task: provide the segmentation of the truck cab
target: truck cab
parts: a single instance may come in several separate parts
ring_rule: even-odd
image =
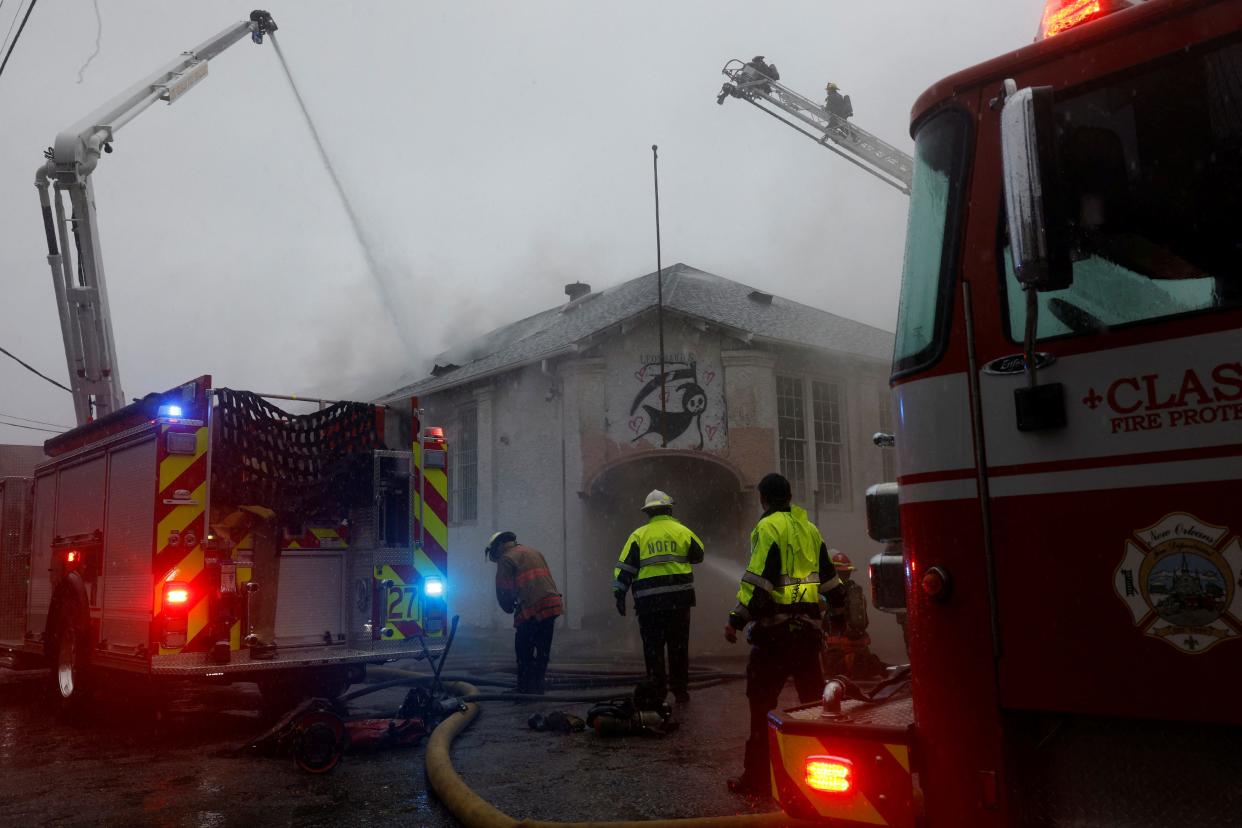
[[[1225,690],[1242,682],[1242,522],[1239,516],[1242,377],[1242,4],[1234,0],[1154,0],[1140,4],[1051,0],[1037,43],[940,81],[919,98],[912,113],[915,162],[892,380],[911,668],[908,723],[890,714],[894,703],[849,703],[827,716],[813,709],[772,713],[776,792],[789,814],[888,825],[1226,825],[1236,820],[1230,777],[1242,715]],[[853,782],[814,786],[844,768]],[[808,733],[819,740],[814,755],[795,745]],[[907,760],[889,748],[909,744]]]

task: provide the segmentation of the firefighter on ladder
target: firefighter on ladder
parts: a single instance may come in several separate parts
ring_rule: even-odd
[[[692,566],[704,560],[703,544],[693,532],[672,516],[674,500],[662,491],[652,490],[641,507],[649,521],[631,534],[623,546],[614,574],[613,590],[618,612],[624,616],[626,591],[632,589],[642,640],[647,675],[662,700],[671,687],[677,702],[688,702],[688,661],[690,614],[695,602]],[[665,655],[667,649],[667,673]]]
[[[822,671],[825,677],[842,675],[852,679],[863,679],[874,678],[884,673],[885,665],[869,648],[871,640],[867,630],[869,623],[866,598],[862,587],[851,578],[855,568],[847,554],[835,549],[829,549],[836,573],[841,578],[845,592],[845,611],[840,617],[841,623],[826,623],[824,644],[821,656]]]
[[[757,798],[770,797],[767,713],[775,707],[785,683],[792,676],[800,702],[808,703],[821,697],[823,690],[820,656],[822,635],[820,629],[821,599],[826,600],[834,633],[840,625],[846,595],[819,530],[808,520],[805,510],[791,504],[792,492],[788,479],[774,472],[761,479],[758,488],[763,514],[751,535],[750,558],[738,591],[738,605],[730,614],[724,632],[727,642],[736,643],[738,630],[747,629],[747,638],[752,647],[747,668],[746,694],[749,702],[750,728],[744,756],[744,771],[740,777],[728,780],[728,788],[735,793]]]

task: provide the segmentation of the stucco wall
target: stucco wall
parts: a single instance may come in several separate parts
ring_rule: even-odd
[[[597,555],[600,500],[589,491],[601,472],[631,459],[659,455],[660,434],[652,432],[651,409],[658,409],[657,371],[651,358],[658,350],[654,320],[646,319],[611,332],[575,356],[521,368],[504,375],[424,399],[428,424],[446,424],[451,443],[462,407],[477,406],[479,419],[479,514],[476,520],[450,525],[450,578],[453,608],[469,626],[507,626],[512,622],[495,604],[492,586],[495,566],[483,558],[482,549],[493,531],[508,529],[544,553],[565,597],[568,625],[576,628],[608,598],[591,555]],[[830,544],[851,554],[866,588],[866,560],[882,548],[866,536],[864,494],[867,485],[880,481],[883,458],[870,439],[880,425],[879,395],[887,389],[887,366],[875,361],[800,349],[751,347],[721,330],[695,325],[674,316],[666,319],[665,347],[669,385],[670,449],[715,455],[736,481],[729,508],[741,509],[739,525],[748,526],[759,516],[753,487],[761,476],[778,468],[775,378],[778,373],[837,381],[845,399],[846,499],[838,506],[807,506]],[[878,653],[888,661],[901,659],[900,632],[891,617],[872,611],[872,631]],[[720,566],[739,569],[744,531],[736,541],[722,544],[728,559]]]

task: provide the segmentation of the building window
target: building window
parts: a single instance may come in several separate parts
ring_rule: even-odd
[[[838,505],[844,503],[843,426],[843,410],[838,386],[834,383],[823,381],[811,381],[812,420],[814,428],[816,473],[820,503]]]
[[[778,434],[780,466],[781,473],[790,481],[795,501],[804,501],[806,490],[806,448],[805,403],[802,379],[777,375]]]
[[[882,388],[879,392],[879,431],[886,434],[894,434],[892,411],[892,395],[890,389]],[[893,446],[880,447],[882,463],[882,482],[895,482],[897,478],[896,467],[896,454]]]
[[[475,521],[478,517],[478,414],[476,408],[472,407],[461,411],[454,441],[450,445],[450,520],[455,523]]]

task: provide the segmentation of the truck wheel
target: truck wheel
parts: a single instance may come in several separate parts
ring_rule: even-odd
[[[81,622],[85,615],[76,596],[66,596],[58,603],[52,630],[52,638],[50,652],[52,667],[50,689],[54,707],[58,710],[67,711],[79,709],[91,687],[89,631]]]

